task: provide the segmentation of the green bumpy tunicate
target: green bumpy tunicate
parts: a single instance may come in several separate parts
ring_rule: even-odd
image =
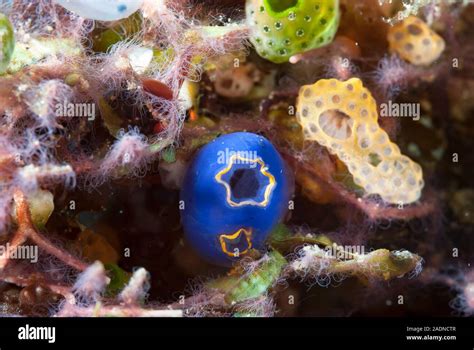
[[[246,16],[248,25],[251,31],[251,40],[259,55],[275,63],[283,63],[288,61],[290,57],[296,54],[320,47],[332,41],[339,25],[339,0],[246,0]]]
[[[12,26],[7,16],[1,13],[0,14],[0,74],[2,74],[6,71],[13,53],[15,44],[14,37],[14,31]]]

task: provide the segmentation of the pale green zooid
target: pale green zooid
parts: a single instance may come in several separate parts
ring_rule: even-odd
[[[250,39],[259,55],[275,63],[285,63],[293,55],[326,45],[332,41],[339,25],[339,0],[246,0],[246,20],[251,32]]]
[[[0,74],[4,74],[7,69],[14,50],[15,43],[14,38],[14,31],[12,26],[7,16],[1,13],[0,14]]]

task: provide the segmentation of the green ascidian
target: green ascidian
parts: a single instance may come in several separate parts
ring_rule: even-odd
[[[3,74],[6,70],[10,61],[14,48],[14,33],[13,28],[7,16],[1,13],[0,12],[0,74]]]
[[[247,0],[246,5],[246,13],[247,23],[251,31],[251,41],[259,55],[275,63],[285,63],[293,55],[326,45],[332,41],[339,25],[339,0]]]

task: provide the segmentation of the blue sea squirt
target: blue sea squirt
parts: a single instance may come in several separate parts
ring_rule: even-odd
[[[181,194],[181,218],[187,240],[198,254],[208,261],[218,265],[228,266],[247,254],[251,249],[262,250],[266,239],[271,231],[282,219],[288,209],[293,190],[293,180],[283,160],[273,145],[262,136],[245,132],[238,132],[219,137],[202,148],[195,157],[187,170]]]

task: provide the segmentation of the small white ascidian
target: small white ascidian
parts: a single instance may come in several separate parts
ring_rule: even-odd
[[[89,19],[105,21],[113,21],[125,18],[129,16],[140,8],[144,0],[68,0],[55,0],[58,4],[82,17]]]

